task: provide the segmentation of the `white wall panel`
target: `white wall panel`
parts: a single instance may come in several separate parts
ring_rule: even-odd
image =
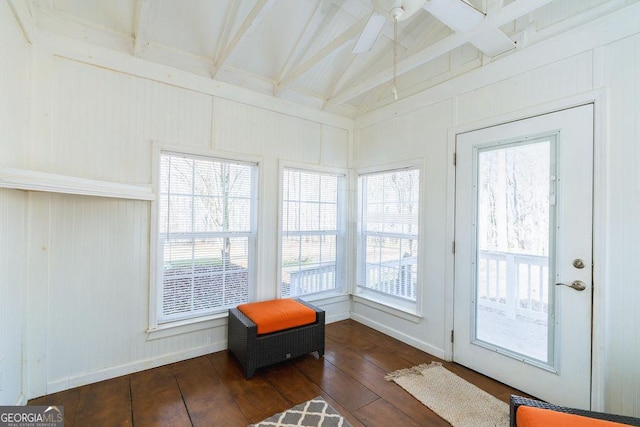
[[[359,168],[400,161],[418,157],[430,156],[432,150],[440,144],[446,144],[447,136],[446,130],[451,125],[452,113],[451,101],[442,103],[418,109],[409,114],[383,121],[375,125],[358,130],[357,136],[355,168]]]
[[[49,381],[71,376],[78,372],[88,372],[122,364],[142,357],[143,353],[138,344],[145,340],[148,316],[145,303],[148,293],[148,232],[149,204],[145,202],[91,197],[55,195],[51,197],[49,259],[49,286],[48,359],[50,376]]]
[[[25,403],[23,392],[23,342],[25,320],[24,307],[26,293],[25,244],[26,228],[25,224],[26,202],[26,192],[0,188],[0,405],[13,405]],[[0,2],[0,167],[25,167],[29,134],[30,76],[30,49],[11,11],[7,2]]]
[[[26,163],[27,146],[29,125],[30,87],[30,49],[7,3],[3,2],[0,8],[0,67],[0,167],[24,167]]]
[[[210,123],[212,98],[208,95],[61,58],[55,58],[52,65],[53,84],[50,116],[37,117],[42,121],[50,121],[52,148],[48,159],[39,154],[39,160],[32,165],[38,170],[80,177],[127,183],[151,183],[151,153],[153,140],[192,147],[209,147],[211,143],[211,128]],[[45,141],[38,139],[34,142],[33,150],[46,149]]]
[[[422,221],[420,225],[420,237],[419,283],[422,288],[421,301],[423,318],[417,323],[396,315],[380,311],[364,304],[354,304],[353,310],[355,318],[440,357],[444,357],[444,295],[446,247],[444,243],[447,205],[447,130],[452,124],[452,101],[442,103],[419,109],[409,114],[358,130],[355,153],[356,169],[415,159],[423,162],[421,201]]]
[[[322,133],[320,153],[320,162],[322,165],[343,168],[348,168],[348,159],[350,136],[348,130],[338,128],[328,125],[322,125]]]
[[[216,98],[214,102],[213,123],[213,134],[214,148],[218,150],[247,153],[268,157],[299,161],[316,164],[320,162],[321,124],[316,122],[265,110],[242,103]]]
[[[456,119],[457,123],[468,123],[522,109],[534,105],[538,105],[556,99],[560,99],[591,90],[592,86],[593,74],[592,52],[588,52],[550,65],[533,70],[495,84],[483,87],[461,95],[457,97]]]
[[[23,389],[23,377],[22,360],[23,356],[24,304],[26,288],[24,254],[25,256],[25,226],[26,198],[24,192],[16,190],[0,189],[0,405],[14,405],[18,403],[21,397]]]
[[[608,238],[607,281],[598,285],[604,287],[606,298],[606,318],[595,320],[606,322],[606,386],[605,395],[607,411],[640,416],[640,352],[640,313],[637,306],[640,301],[640,272],[637,267],[638,242],[640,237],[640,119],[640,34],[611,45],[605,49],[605,83],[609,89],[609,137],[608,141],[609,165],[607,205],[609,209],[609,221],[606,234]]]

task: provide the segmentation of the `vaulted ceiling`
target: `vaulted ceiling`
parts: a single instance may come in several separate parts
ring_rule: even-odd
[[[322,110],[352,117],[394,102],[390,84],[393,77],[394,27],[392,21],[386,21],[381,34],[369,52],[353,54],[354,45],[374,12],[371,0],[26,0],[38,30],[75,38],[202,76]],[[554,33],[547,29],[564,21],[580,24],[579,16],[613,0],[467,0],[487,16],[469,32],[454,31],[425,9],[421,9],[409,18],[398,23],[397,66],[397,89],[399,98],[407,97],[465,72],[512,54]],[[502,53],[488,53],[478,48],[484,36],[498,33],[514,42],[513,48]]]

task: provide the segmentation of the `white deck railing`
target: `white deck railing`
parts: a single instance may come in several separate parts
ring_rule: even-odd
[[[480,251],[478,262],[478,305],[482,307],[504,311],[509,319],[520,315],[537,320],[546,320],[549,300],[548,295],[549,278],[548,257],[533,255],[494,251]]]
[[[409,299],[415,301],[416,297],[416,284],[417,280],[416,276],[415,267],[417,261],[416,257],[409,256],[396,260],[377,263],[367,263],[365,272],[367,288],[402,298]]]
[[[480,251],[478,263],[478,305],[484,308],[503,311],[510,319],[520,315],[536,320],[546,320],[548,310],[548,257],[495,251]],[[415,257],[407,257],[400,260],[377,263],[367,263],[365,272],[367,288],[406,299],[416,300],[416,290]],[[335,263],[311,267],[290,272],[291,297],[333,289],[335,285]]]
[[[331,263],[325,265],[295,270],[290,272],[290,296],[295,296],[335,289],[335,281],[336,267],[335,263]]]
[[[366,265],[366,281],[368,288],[402,298],[416,300],[416,275],[415,271],[416,257],[406,257],[398,260],[376,263],[370,263]],[[335,263],[290,271],[290,296],[295,296],[329,290],[335,288]]]

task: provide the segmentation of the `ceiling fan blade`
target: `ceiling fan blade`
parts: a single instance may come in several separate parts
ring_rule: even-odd
[[[425,3],[423,8],[454,31],[467,32],[474,28],[484,19],[485,15],[483,12],[477,9],[472,5],[463,0],[430,0]]]
[[[512,49],[516,47],[516,43],[512,40],[498,28],[494,28],[494,29],[479,36],[470,41],[472,44],[488,56],[492,57]]]
[[[373,13],[364,28],[354,46],[352,53],[358,54],[368,52],[373,46],[381,33],[387,19],[384,16],[377,13]]]

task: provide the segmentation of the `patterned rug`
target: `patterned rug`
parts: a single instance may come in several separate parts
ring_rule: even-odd
[[[417,399],[455,427],[509,427],[509,405],[501,401],[446,369],[439,362],[435,362],[393,372],[387,375],[386,380],[395,382],[407,391]]]
[[[350,423],[343,417],[321,397],[317,397],[308,401],[298,405],[284,412],[276,414],[260,422],[248,427],[290,427],[294,426],[299,427],[352,427]]]

